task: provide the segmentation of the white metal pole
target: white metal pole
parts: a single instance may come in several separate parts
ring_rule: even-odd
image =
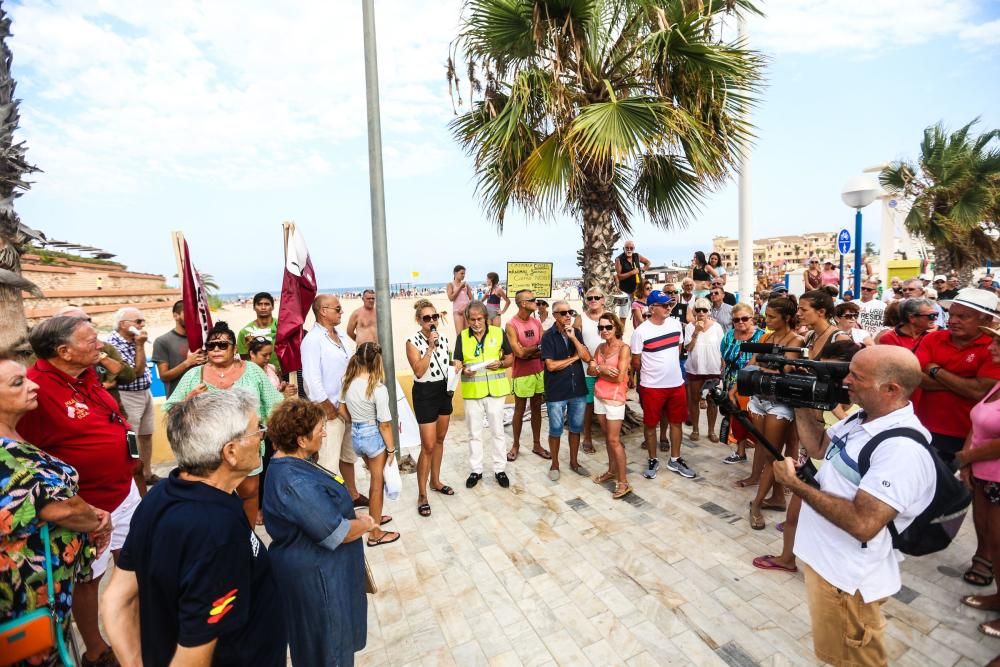
[[[738,256],[739,279],[738,284],[740,301],[753,305],[753,293],[755,286],[754,274],[751,208],[751,178],[752,170],[749,140],[745,139],[741,144],[740,159],[740,170],[738,179],[739,199],[738,232],[739,239]],[[745,19],[741,14],[738,18],[738,35],[740,41],[745,47],[747,43]],[[748,107],[745,113],[744,122],[750,124],[750,111]]]

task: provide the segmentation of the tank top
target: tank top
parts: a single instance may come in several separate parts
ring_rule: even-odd
[[[610,402],[613,404],[623,404],[626,398],[628,375],[627,372],[616,381],[602,376],[598,378],[595,384],[595,396],[599,396],[602,400]],[[618,366],[618,358],[613,359],[607,358],[595,351],[595,360],[598,365],[603,366]]]
[[[467,288],[463,287],[458,293],[454,299],[452,308],[454,313],[462,314],[470,301],[469,293]]]
[[[693,267],[692,270],[692,277],[694,281],[701,282],[708,282],[711,277],[705,268]]]
[[[497,287],[493,287],[486,297],[485,304],[487,308],[487,314],[491,319],[499,316],[501,299],[496,293]]]
[[[989,402],[991,397],[1000,389],[1000,382],[994,386],[983,400],[976,404],[969,413],[972,424],[972,448],[981,447],[986,441],[1000,437],[1000,401]],[[972,467],[973,475],[978,479],[995,482],[1000,482],[1000,459],[973,462]]]
[[[638,285],[638,276],[634,275],[618,282],[619,288],[623,291],[630,295],[634,293]],[[626,254],[622,253],[617,258],[621,265],[622,273],[626,273],[636,269],[638,262],[637,260],[629,260]]]
[[[585,312],[581,316],[581,327],[583,338],[583,342],[593,356],[597,348],[603,341],[600,336],[597,328],[598,324],[598,320],[592,320]],[[581,361],[586,373],[588,364]]]
[[[414,382],[419,383],[440,382],[448,379],[448,368],[451,364],[450,346],[447,338],[443,332],[439,331],[439,341],[427,369],[421,377],[414,377]],[[428,342],[422,331],[418,330],[414,335],[407,339],[422,356],[428,349]]]
[[[542,325],[536,318],[531,317],[526,321],[515,315],[507,324],[515,329],[518,343],[523,347],[532,347],[540,345],[542,333]],[[543,370],[543,360],[539,357],[528,359],[522,359],[515,356],[512,371],[512,377],[516,378],[535,374]]]

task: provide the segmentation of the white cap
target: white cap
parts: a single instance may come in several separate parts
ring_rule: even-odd
[[[934,276],[934,282],[942,281],[946,282],[947,281],[947,277],[946,276],[942,274],[937,274],[939,275]]]

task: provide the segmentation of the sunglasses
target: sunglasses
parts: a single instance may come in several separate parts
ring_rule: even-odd
[[[338,305],[339,306],[325,306],[321,308],[321,310],[325,310],[330,309],[334,310],[339,313],[342,312],[342,307]]]
[[[597,327],[598,331],[613,331],[615,327],[612,325],[598,325]]]
[[[601,296],[593,295],[588,295],[586,298],[587,301],[598,301],[603,299],[605,297]]]
[[[876,288],[862,287],[861,290],[864,291],[876,291]]]
[[[253,338],[252,337],[252,342],[260,343],[264,343],[271,344],[271,340],[269,338],[262,336],[257,336]]]
[[[124,320],[121,321],[130,321],[135,323],[141,325],[145,324],[146,320],[141,318],[138,319]]]
[[[215,350],[225,350],[229,349],[232,345],[232,343],[228,341],[217,341],[209,341],[205,346],[206,350],[210,351]]]
[[[423,315],[421,318],[424,323],[435,322],[439,321],[440,315],[436,313],[429,315]]]
[[[676,295],[679,293],[675,290],[673,291],[664,291],[665,294],[670,295]]]
[[[846,313],[839,317],[841,319],[856,320],[857,318],[857,314],[851,313]]]
[[[928,314],[915,314],[914,317],[919,317],[926,318],[929,320],[936,320],[939,314],[935,313],[930,313]]]
[[[543,307],[548,307],[549,305],[546,301],[542,300],[538,300],[536,299],[535,301],[538,306]]]
[[[642,315],[643,320],[644,319],[648,319],[650,317],[650,313],[646,312],[645,311]]]
[[[531,298],[525,298],[521,300],[521,303],[537,303],[537,298],[533,297]]]
[[[701,308],[696,308],[694,309],[696,313],[708,313],[709,311],[709,309]]]
[[[737,323],[743,323],[748,322],[753,320],[754,319],[750,316],[745,316],[741,317],[734,317],[732,318],[732,322]]]
[[[575,317],[578,313],[574,310],[566,310],[562,311],[554,311],[553,314],[558,317],[567,316]]]

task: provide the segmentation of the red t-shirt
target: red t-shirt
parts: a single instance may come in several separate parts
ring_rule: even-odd
[[[994,363],[988,348],[992,339],[984,334],[960,349],[953,344],[949,330],[927,332],[915,353],[923,370],[931,361],[947,371],[964,378],[982,377],[1000,379],[1000,366]],[[978,401],[962,398],[949,391],[924,391],[914,401],[916,414],[924,426],[933,433],[964,438],[971,431],[970,411]]]
[[[111,511],[118,507],[130,491],[135,461],[129,456],[125,434],[130,427],[113,397],[101,385],[94,370],[90,367],[75,379],[43,360],[38,360],[27,371],[27,377],[39,385],[37,408],[23,416],[17,424],[17,430],[25,440],[74,467],[79,472],[79,493],[85,501],[105,511]]]
[[[890,345],[903,347],[911,351],[915,350],[924,338],[923,336],[915,338],[905,334],[898,328],[887,331],[879,338],[879,345]]]

